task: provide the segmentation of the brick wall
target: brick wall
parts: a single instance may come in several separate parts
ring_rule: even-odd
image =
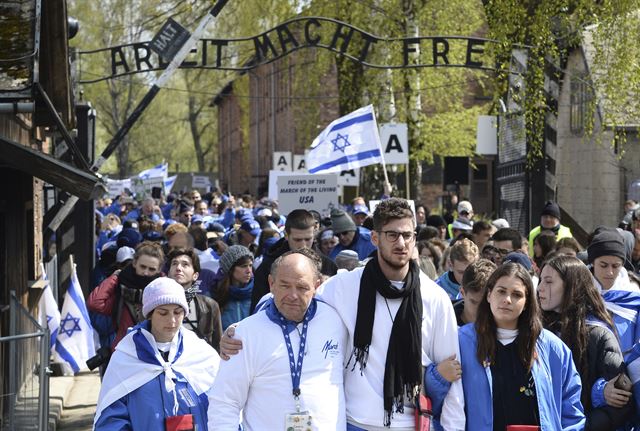
[[[293,54],[270,64],[260,66],[237,79],[234,83],[248,78],[248,85],[234,86],[230,93],[222,97],[218,103],[219,172],[221,185],[226,188],[230,183],[233,194],[248,191],[258,197],[267,193],[269,170],[273,167],[272,155],[274,151],[290,151],[294,154],[303,154],[320,131],[338,116],[337,85],[334,72],[325,74],[318,85],[305,85],[304,75],[317,65],[314,50]],[[244,137],[240,132],[242,119],[247,120],[248,130]],[[244,112],[241,106],[246,106],[249,112]],[[237,87],[247,88],[242,90]]]

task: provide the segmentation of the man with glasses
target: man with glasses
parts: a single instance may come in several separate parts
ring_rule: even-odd
[[[336,256],[343,250],[352,250],[356,252],[359,260],[365,260],[376,248],[372,241],[371,234],[367,229],[357,226],[351,217],[343,211],[338,209],[332,209],[331,214],[332,228],[335,234],[339,238],[339,243],[332,250],[329,257],[335,261]]]
[[[412,210],[407,201],[398,197],[380,202],[373,214],[372,242],[378,250],[366,266],[339,273],[325,282],[318,290],[317,298],[334,308],[347,328],[349,337],[347,351],[352,352],[348,356],[344,379],[347,431],[379,429],[415,430],[414,400],[405,394],[417,394],[425,380],[433,378],[429,373],[425,374],[422,369],[433,363],[439,363],[459,354],[456,320],[451,302],[446,293],[423,273],[412,258],[415,241],[415,224]],[[432,385],[424,385],[428,394],[434,398],[434,413],[445,430],[465,430],[464,402],[461,380],[456,380],[445,395],[429,394]],[[237,353],[243,343],[224,335],[222,342],[223,356]]]
[[[501,264],[504,257],[508,254],[514,251],[522,249],[522,235],[516,230],[512,228],[501,228],[493,235],[492,239],[495,256],[495,260],[493,260],[497,265]],[[483,253],[487,247],[485,246]]]

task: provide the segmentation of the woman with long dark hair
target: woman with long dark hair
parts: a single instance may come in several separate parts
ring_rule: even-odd
[[[556,243],[555,233],[554,235],[552,232],[544,231],[544,232],[535,237],[533,241],[534,243],[533,247],[534,253],[533,259],[538,269],[541,268],[548,254],[554,251]]]
[[[530,275],[524,267],[515,263],[506,263],[499,267],[488,280],[486,296],[479,306],[476,323],[463,326],[459,333],[467,431],[513,431],[526,429],[561,430],[584,430],[585,420],[580,395],[581,390],[580,379],[572,359],[571,351],[552,333],[543,329],[538,302]]]
[[[583,385],[581,400],[587,417],[587,430],[613,430],[623,425],[630,412],[631,405],[627,406],[632,393],[615,387],[619,375],[624,372],[624,362],[617,338],[613,331],[614,325],[601,296],[594,283],[589,269],[577,258],[568,256],[559,256],[550,260],[542,267],[540,281],[537,291],[541,307],[544,313],[544,326],[560,337],[571,350]]]
[[[241,245],[233,245],[226,250],[222,255],[220,259],[220,267],[218,275],[222,277],[214,289],[213,296],[220,306],[222,326],[224,331],[230,325],[250,316],[251,295],[253,290],[254,281],[253,266],[253,255],[249,249]]]

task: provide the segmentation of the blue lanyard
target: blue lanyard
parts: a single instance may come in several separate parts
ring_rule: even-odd
[[[303,327],[300,336],[300,343],[297,364],[294,360],[294,355],[291,341],[287,327],[287,319],[278,312],[278,316],[288,352],[288,359],[290,367],[292,383],[292,393],[295,399],[297,400],[301,394],[300,387],[301,374],[305,349],[308,324],[310,320],[312,306],[310,306],[305,314],[303,321]]]

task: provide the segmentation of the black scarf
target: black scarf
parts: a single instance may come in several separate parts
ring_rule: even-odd
[[[403,413],[405,396],[412,401],[420,389],[422,378],[422,346],[421,342],[422,302],[420,291],[419,267],[412,259],[403,290],[396,290],[380,269],[377,254],[367,264],[363,272],[360,284],[357,315],[354,336],[354,348],[351,356],[356,358],[353,367],[359,362],[361,373],[366,366],[372,337],[373,324],[375,316],[376,292],[388,299],[402,298],[402,302],[394,320],[388,345],[384,377],[384,407],[385,411],[384,426],[390,426],[393,411]]]
[[[136,273],[134,268],[132,264],[127,264],[118,275],[118,281],[125,286],[132,289],[143,289],[152,281],[161,276],[159,273],[152,276],[141,276]]]

